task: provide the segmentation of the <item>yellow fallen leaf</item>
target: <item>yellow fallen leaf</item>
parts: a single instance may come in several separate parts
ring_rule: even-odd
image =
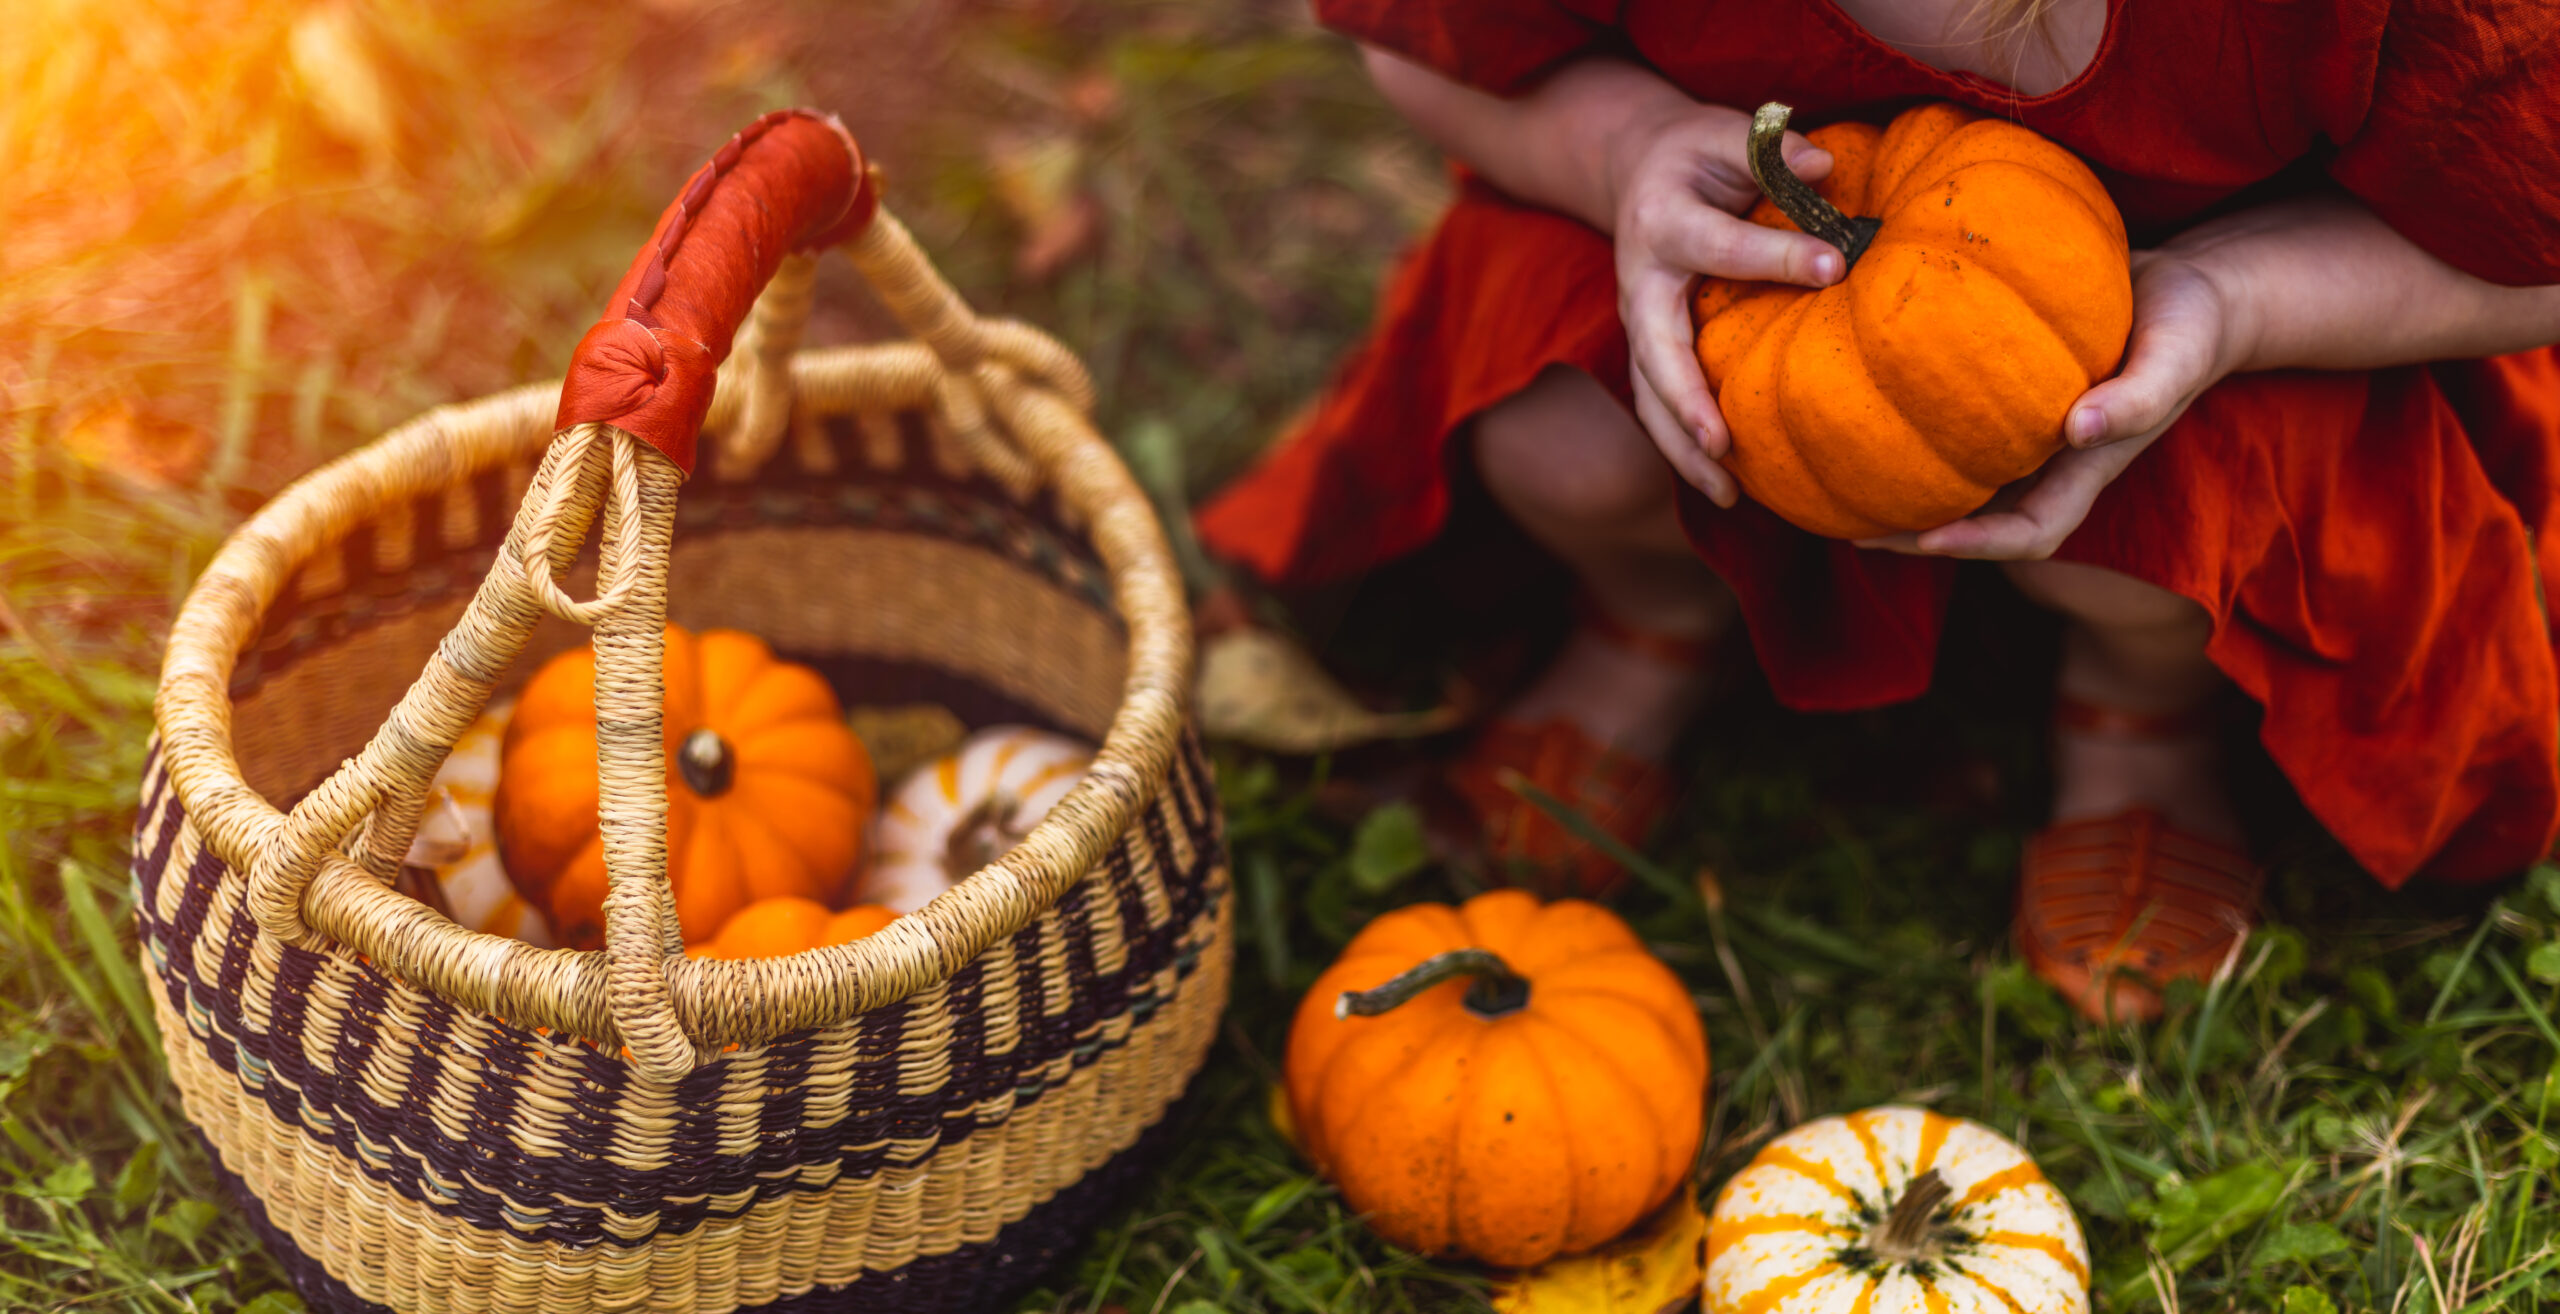
[[[1370,710],[1332,679],[1310,654],[1285,637],[1268,630],[1250,627],[1227,630],[1204,641],[1198,691],[1203,730],[1209,736],[1285,753],[1312,754],[1386,739],[1420,737],[1456,726],[1464,714],[1453,705],[1419,712],[1388,713]]]
[[[1267,1114],[1274,1128],[1293,1149],[1300,1149],[1292,1107],[1283,1083],[1274,1082],[1269,1087],[1266,1104]]]
[[[1030,281],[1043,281],[1089,247],[1101,234],[1102,210],[1083,185],[1087,158],[1083,142],[1072,133],[1013,130],[994,135],[984,147],[991,185],[996,198],[1024,230],[1016,255],[1017,272]]]
[[[1501,1279],[1490,1293],[1491,1305],[1502,1314],[1664,1314],[1690,1307],[1699,1297],[1703,1280],[1704,1218],[1691,1192],[1684,1190],[1636,1231],[1594,1252],[1565,1258]]]

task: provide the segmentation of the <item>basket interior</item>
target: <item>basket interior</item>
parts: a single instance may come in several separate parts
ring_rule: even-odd
[[[722,482],[705,471],[684,487],[671,563],[670,619],[692,628],[742,628],[825,674],[847,706],[936,701],[970,725],[1025,722],[1099,742],[1118,706],[1127,664],[1127,632],[1112,609],[1107,575],[1089,541],[1046,495],[1023,500],[947,458],[918,414],[827,419],[813,442],[779,455],[752,481]],[[503,538],[545,434],[527,434],[523,458],[383,512],[302,563],[267,614],[232,678],[233,741],[244,779],[280,809],[289,807],[370,739],[463,610]],[[520,684],[543,659],[587,640],[584,629],[548,618],[507,681]],[[568,585],[572,596],[592,596],[592,546]]]

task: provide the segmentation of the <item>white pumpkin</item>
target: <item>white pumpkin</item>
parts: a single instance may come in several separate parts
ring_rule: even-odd
[[[405,864],[431,875],[431,883],[412,884],[409,891],[465,928],[511,937],[542,948],[554,947],[543,917],[514,890],[497,853],[493,809],[504,732],[514,700],[493,701],[460,739],[430,785],[427,805]]]
[[[957,882],[1014,847],[1082,778],[1094,751],[1080,741],[1030,727],[996,726],[974,733],[954,752],[916,770],[894,791],[870,833],[870,853],[855,883],[854,902],[882,905],[902,914],[914,912]]]
[[[2090,1309],[2088,1253],[2078,1220],[2063,1196],[2016,1144],[1979,1124],[1912,1107],[1886,1106],[1805,1123],[1772,1141],[1719,1195],[1708,1224],[1704,1314],[2085,1314]]]

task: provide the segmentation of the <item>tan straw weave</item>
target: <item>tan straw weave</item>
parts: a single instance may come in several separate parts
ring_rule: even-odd
[[[558,382],[433,411],[303,479],[234,533],[187,598],[171,635],[135,847],[139,921],[171,1071],[224,1176],[314,1308],[336,1310],[959,1309],[989,1306],[1034,1281],[1151,1148],[1145,1140],[1202,1062],[1224,1000],[1231,936],[1218,801],[1188,718],[1190,621],[1151,505],[1089,422],[1091,384],[1072,355],[1035,329],[973,315],[886,212],[842,247],[916,342],[798,352],[815,257],[783,259],[721,372],[696,476],[613,423],[552,424]],[[667,885],[658,653],[669,620],[750,630],[825,674],[852,703],[941,702],[970,722],[1029,721],[1101,742],[1085,780],[1018,848],[871,938],[777,960],[685,958]],[[394,887],[435,769],[486,703],[587,628],[598,650],[599,758],[609,875],[604,951],[545,950],[463,929]]]

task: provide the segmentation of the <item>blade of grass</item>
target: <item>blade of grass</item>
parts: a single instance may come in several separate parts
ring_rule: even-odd
[[[136,965],[101,905],[98,892],[105,880],[79,861],[66,859],[58,868],[64,903],[89,955],[91,968],[105,983],[120,1005],[133,1036],[149,1047],[157,1047],[157,1030]]]
[[[2504,900],[2494,900],[2456,959],[2451,971],[2447,975],[2425,1016],[2426,1024],[2434,1025],[2467,974],[2467,969],[2491,930],[2497,924]]]
[[[2555,1052],[2555,1057],[2560,1057],[2560,1028],[2556,1028],[2545,1009],[2531,996],[2527,987],[2499,951],[2492,949],[2485,954],[2486,960],[2508,987],[2535,1027],[2550,1044]]]
[[[1577,838],[1624,867],[1643,884],[1661,893],[1677,907],[1699,907],[1697,891],[1667,870],[1636,851],[1580,812],[1515,772],[1505,772],[1500,783],[1533,804]]]

